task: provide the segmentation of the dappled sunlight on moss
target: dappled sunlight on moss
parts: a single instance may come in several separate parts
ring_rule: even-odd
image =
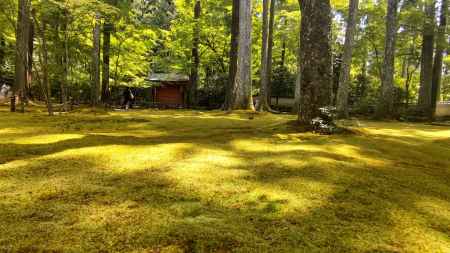
[[[327,251],[342,252],[444,252],[449,248],[450,200],[449,128],[418,124],[363,122],[358,135],[321,136],[310,133],[296,133],[286,123],[296,116],[250,113],[245,111],[234,113],[167,110],[143,110],[139,111],[101,113],[97,115],[81,112],[50,118],[36,112],[28,114],[13,114],[1,111],[7,122],[0,122],[0,182],[0,228],[7,233],[0,233],[0,245],[10,245],[11,250],[34,251],[44,250],[65,251],[153,251],[163,249],[206,252],[224,251],[261,252]],[[12,120],[17,128],[9,127]]]

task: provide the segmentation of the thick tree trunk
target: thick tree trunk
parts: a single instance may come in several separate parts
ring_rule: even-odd
[[[425,7],[425,12],[426,16],[423,28],[422,35],[421,67],[420,78],[420,83],[418,104],[424,111],[426,115],[430,115],[431,111],[431,96],[432,88],[433,66],[434,40],[434,33],[435,3],[433,0],[429,0]]]
[[[224,110],[231,110],[234,98],[234,95],[236,91],[236,85],[235,87],[236,81],[237,67],[238,61],[237,63],[239,40],[238,42],[239,32],[239,18],[240,0],[233,0],[232,13],[231,33],[230,52],[230,60],[229,71],[228,86],[226,90],[226,94],[225,101],[223,107]]]
[[[30,0],[19,0],[18,11],[17,25],[16,32],[16,42],[15,75],[15,83],[13,87],[13,94],[14,98],[17,94],[20,98],[21,105],[21,110],[23,113],[25,108],[24,100],[25,94],[25,89],[27,86],[27,78],[28,56],[29,31],[30,23],[29,25],[30,15],[30,7],[31,3]],[[16,111],[15,99],[11,99],[11,111]]]
[[[109,83],[110,75],[110,49],[111,33],[113,30],[113,24],[111,23],[105,23],[103,26],[103,54],[102,75],[102,93],[101,97],[104,104],[108,104],[109,103],[110,91]]]
[[[267,108],[268,102],[268,70],[268,46],[269,40],[268,36],[269,30],[269,0],[263,0],[262,26],[262,41],[261,56],[260,79],[260,93],[259,102],[257,110],[261,111]]]
[[[337,95],[337,110],[339,118],[348,118],[349,114],[348,107],[348,94],[351,81],[350,78],[350,74],[352,58],[352,52],[357,20],[358,4],[359,0],[350,0],[348,18],[345,39],[344,49],[341,70],[339,78],[339,85]]]
[[[251,70],[252,64],[252,36],[251,38],[252,30],[252,0],[242,0],[240,5],[239,18],[239,28],[240,26],[239,35],[238,58],[238,65],[236,82],[237,88],[233,105],[233,109],[249,109],[254,110],[252,95],[251,93],[252,89],[252,74]]]
[[[386,21],[385,48],[384,53],[384,60],[382,72],[381,86],[381,90],[376,111],[376,117],[381,118],[392,117],[394,112],[394,74],[395,68],[394,64],[395,56],[395,49],[397,26],[397,14],[398,0],[388,0],[388,3]]]
[[[443,58],[443,54],[446,47],[446,30],[447,24],[448,4],[448,0],[441,0],[441,9],[440,20],[437,37],[436,44],[436,51],[434,60],[433,71],[432,84],[431,101],[433,118],[435,111],[436,107],[436,103],[440,101],[440,90],[442,78]]]
[[[100,96],[99,97],[100,89],[100,14],[96,12],[95,21],[95,22],[93,30],[93,38],[92,61],[92,98],[91,103],[93,107],[97,106]]]
[[[230,101],[227,109],[235,110],[240,109],[249,109],[254,110],[253,101],[251,93],[252,84],[251,65],[251,35],[252,29],[251,0],[242,0],[239,4],[239,20],[238,24],[239,28],[239,35],[237,39],[237,59],[236,72],[233,83],[230,88],[232,88]]]
[[[199,76],[200,57],[199,54],[200,32],[200,27],[199,20],[201,13],[201,0],[196,0],[194,8],[194,22],[195,22],[194,26],[193,35],[192,58],[192,62],[191,73],[190,77],[191,85],[189,92],[189,106],[197,106],[197,95]]]
[[[301,64],[300,87],[300,109],[298,115],[298,119],[299,123],[309,126],[314,118],[320,116],[320,107],[329,106],[331,101],[332,66],[331,47],[330,43],[331,31],[331,8],[329,0],[318,1],[312,0],[299,0],[302,14],[301,18],[300,59]]]

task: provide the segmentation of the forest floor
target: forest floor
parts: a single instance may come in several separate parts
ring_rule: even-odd
[[[35,110],[27,114],[9,113],[6,107],[0,107],[0,251],[131,252],[450,252],[450,127],[407,123],[362,121],[357,134],[324,136],[308,133],[298,133],[287,124],[295,116],[283,115],[257,114],[250,119],[248,113],[201,112],[177,110],[146,110],[92,114],[84,111],[50,117]]]

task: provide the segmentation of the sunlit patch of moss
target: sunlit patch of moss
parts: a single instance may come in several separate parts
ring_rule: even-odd
[[[76,139],[80,139],[84,137],[86,135],[76,134],[48,134],[44,135],[40,135],[18,138],[12,143],[19,144],[47,144],[54,143],[67,140]]]
[[[430,125],[403,123],[383,123],[383,125],[377,122],[367,122],[365,132],[376,135],[386,135],[394,137],[402,137],[425,138],[439,138],[450,137],[450,130],[444,127],[437,127]],[[420,128],[417,127],[421,125]]]

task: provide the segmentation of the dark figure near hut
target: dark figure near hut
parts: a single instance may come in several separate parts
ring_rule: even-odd
[[[129,110],[127,109],[132,108],[134,97],[133,93],[130,87],[128,87],[124,90],[123,94],[124,100],[123,106],[125,110]]]

